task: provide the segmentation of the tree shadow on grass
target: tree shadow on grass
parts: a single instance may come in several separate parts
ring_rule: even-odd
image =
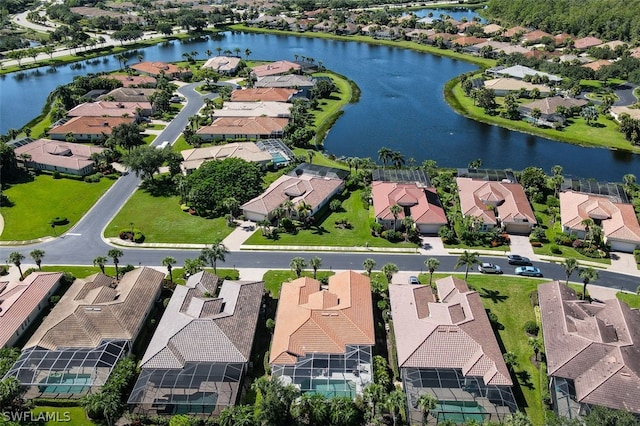
[[[524,370],[520,371],[515,372],[515,375],[520,385],[530,390],[534,390],[534,386],[531,381],[531,377],[530,373]]]
[[[502,302],[506,301],[509,297],[505,295],[501,295],[499,291],[495,290],[490,290],[485,288],[481,288],[481,290],[479,293],[481,298],[486,298],[491,300],[495,303]]]
[[[316,226],[311,229],[313,229],[311,233],[315,235],[323,235],[329,233],[324,226]]]

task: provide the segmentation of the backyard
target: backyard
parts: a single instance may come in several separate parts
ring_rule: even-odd
[[[48,236],[59,235],[74,226],[79,220],[115,181],[103,177],[98,183],[91,183],[65,178],[55,179],[50,175],[42,174],[29,181],[6,185],[3,191],[10,201],[10,204],[1,206],[0,213],[4,219],[4,227],[0,239],[4,241],[28,240]],[[56,217],[68,219],[68,224],[60,225],[52,229],[51,222]]]
[[[79,407],[60,407],[38,406],[31,410],[33,420],[43,420],[43,424],[49,426],[64,424],[71,426],[93,426],[95,423],[88,419],[83,408]]]

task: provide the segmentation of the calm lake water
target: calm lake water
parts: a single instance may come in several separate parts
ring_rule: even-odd
[[[548,172],[554,164],[563,165],[565,174],[619,182],[625,173],[640,174],[640,156],[601,149],[579,147],[478,123],[458,115],[449,108],[443,97],[443,84],[452,77],[475,68],[466,62],[389,47],[320,39],[227,32],[216,38],[180,42],[176,41],[143,49],[144,60],[181,61],[183,52],[197,51],[199,60],[204,58],[206,49],[216,52],[216,48],[252,50],[251,58],[268,60],[293,59],[295,55],[312,57],[329,68],[354,80],[363,91],[359,102],[348,107],[327,136],[324,149],[338,156],[355,156],[377,158],[377,151],[383,146],[402,152],[406,159],[413,158],[418,164],[427,159],[435,159],[440,166],[465,167],[472,160],[482,158],[484,167],[522,169],[528,166],[540,166]],[[118,62],[111,56],[79,66],[62,66],[54,70],[47,68],[4,76],[0,81],[0,132],[5,133],[10,128],[20,128],[40,112],[48,94],[59,85],[68,83],[76,76],[118,68]],[[137,62],[136,53],[132,52],[128,63]]]

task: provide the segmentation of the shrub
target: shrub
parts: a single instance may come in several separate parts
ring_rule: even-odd
[[[341,210],[342,206],[342,202],[341,201],[337,199],[334,199],[330,202],[329,207],[332,212],[335,212]]]
[[[295,226],[292,220],[288,218],[282,218],[280,222],[280,226],[287,232],[292,232],[294,229],[295,231]]]
[[[636,249],[634,252],[634,256],[636,263],[639,263],[640,265],[640,249]]]
[[[456,235],[454,230],[446,226],[442,226],[438,232],[438,236],[442,239],[444,243],[448,244],[452,244],[456,242]]]
[[[579,248],[583,247],[583,241],[579,239],[575,239],[577,240],[573,241],[572,246],[574,248]]]
[[[9,266],[7,265],[0,265],[0,276],[2,276],[7,275],[9,270]]]
[[[567,246],[571,246],[573,242],[578,238],[573,234],[561,233],[556,236],[555,241],[556,244]]]
[[[382,236],[383,231],[383,227],[380,223],[376,222],[373,222],[371,225],[371,229],[373,234]]]
[[[551,195],[548,195],[546,199],[546,205],[549,207],[559,207],[560,205],[559,199],[558,198]]]
[[[553,243],[550,247],[550,251],[554,254],[562,254],[562,251],[558,245],[554,244]]]
[[[532,247],[541,247],[544,245],[540,242],[538,241],[534,241],[532,242],[531,243]]]
[[[164,308],[165,308],[165,310],[168,305],[170,301],[170,298],[165,298],[162,303]]]
[[[23,274],[24,278],[25,278],[34,272],[36,272],[39,270],[36,268],[27,268],[29,269],[25,270]]]
[[[531,320],[526,322],[524,326],[524,330],[528,335],[537,336],[539,332],[539,325],[534,321]]]
[[[546,236],[544,228],[538,226],[534,228],[533,229],[530,235],[530,241],[544,241],[546,240]]]
[[[342,218],[335,221],[335,226],[336,228],[345,229],[352,229],[353,226],[352,225],[346,218]]]
[[[126,272],[127,273],[134,270],[135,268],[133,265],[129,264],[127,264],[127,265],[121,268],[120,267],[120,272],[123,276]]]
[[[52,175],[53,177],[53,179],[60,179],[62,177],[60,172],[56,171],[54,171]]]
[[[391,230],[387,230],[382,233],[387,235],[383,235],[383,239],[384,238],[391,242],[396,242],[402,239],[403,237],[402,233],[400,232],[395,231]]]
[[[533,290],[529,295],[530,302],[532,306],[532,307],[539,306],[539,297],[538,292],[537,290]]]
[[[60,298],[60,296],[56,295],[49,297],[49,303],[53,306],[54,306],[59,302]]]
[[[135,233],[133,237],[133,241],[136,243],[141,243],[144,241],[145,237],[142,233],[138,231],[138,232]]]
[[[102,173],[98,173],[100,172],[90,175],[84,177],[84,181],[88,183],[95,183],[100,182],[101,178],[103,177]]]
[[[68,219],[65,217],[56,217],[52,219],[51,224],[54,225],[58,226],[65,225],[69,223]]]

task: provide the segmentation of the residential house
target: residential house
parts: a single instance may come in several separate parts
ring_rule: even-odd
[[[143,88],[124,87],[120,88],[117,88],[97,98],[100,100],[120,102],[149,102],[150,98],[156,91],[156,89],[150,88]]]
[[[281,137],[288,122],[288,118],[266,117],[261,116],[257,117],[223,117],[215,119],[211,125],[201,127],[196,133],[206,141],[221,139],[255,139],[274,138]]]
[[[566,33],[562,33],[553,36],[555,46],[562,46],[566,45],[569,40],[573,40],[572,36]]]
[[[523,35],[522,40],[523,43],[532,44],[539,42],[544,38],[548,38],[553,39],[553,35],[550,34],[546,32],[539,30],[532,30],[534,31],[527,32]]]
[[[519,65],[513,65],[515,66],[507,67],[500,66],[492,68],[485,71],[487,74],[492,75],[498,77],[510,77],[523,80],[527,76],[537,76],[549,78],[548,79],[550,83],[557,83],[562,81],[562,78],[557,76],[536,70],[525,66]]]
[[[515,53],[527,54],[530,50],[529,48],[504,42],[501,42],[492,40],[488,40],[481,43],[465,47],[463,50],[466,52],[477,55],[481,55],[483,49],[486,46],[490,47],[492,56],[509,55]]]
[[[628,43],[618,40],[613,40],[602,44],[597,47],[606,48],[608,48],[612,50],[614,50],[619,47],[624,46],[625,50],[628,46]]]
[[[254,88],[234,90],[231,95],[231,101],[236,102],[258,102],[262,101],[277,102],[289,102],[295,95],[299,93],[300,90],[288,88],[277,88],[271,87],[269,88]]]
[[[281,288],[269,360],[272,373],[286,383],[290,383],[302,391],[320,394],[328,398],[337,397],[353,398],[362,394],[363,388],[373,381],[372,352],[375,339],[370,280],[367,276],[351,271],[344,271],[329,278],[328,286],[324,287],[318,280],[306,277],[283,283]]]
[[[144,117],[152,115],[152,106],[150,102],[123,102],[101,101],[95,102],[88,102],[80,104],[76,106],[67,112],[67,116],[72,117],[86,116],[99,117]]]
[[[165,273],[144,267],[126,273],[119,281],[102,274],[96,274],[84,280],[76,280],[44,320],[32,337],[25,345],[18,360],[4,377],[15,377],[20,385],[27,388],[26,398],[42,397],[53,398],[78,398],[87,393],[96,391],[105,384],[117,362],[129,353],[134,342],[140,333],[152,308],[160,295]]]
[[[135,70],[141,74],[156,77],[163,75],[168,78],[177,78],[183,74],[183,70],[177,66],[173,64],[162,62],[142,62],[130,65],[130,68]]]
[[[579,38],[574,40],[573,47],[579,50],[585,50],[591,47],[600,46],[603,42],[599,39],[595,37],[589,36],[587,37]]]
[[[612,62],[608,60],[602,59],[594,61],[582,65],[583,67],[591,69],[594,71],[597,71],[604,67],[609,66],[613,63]]]
[[[150,76],[140,75],[117,75],[113,74],[108,76],[109,79],[113,79],[121,82],[124,87],[155,87],[157,82],[155,78]]]
[[[520,106],[520,113],[533,120],[537,120],[532,116],[532,112],[536,109],[539,110],[541,114],[537,121],[541,125],[553,126],[554,123],[564,124],[567,121],[565,115],[558,113],[558,109],[560,106],[569,110],[576,109],[580,109],[589,103],[584,99],[565,98],[558,96],[553,96],[551,97],[546,97]]]
[[[33,272],[22,281],[8,281],[0,277],[0,348],[13,347],[29,328],[32,323],[42,314],[49,304],[49,299],[56,292],[59,287],[63,274],[58,272],[47,273],[43,272]]]
[[[637,59],[640,59],[640,47],[636,47],[630,50],[630,56]]]
[[[269,87],[280,88],[295,88],[309,91],[316,85],[315,81],[311,77],[292,74],[287,75],[269,76],[260,78],[255,82],[254,87],[259,88],[265,88]]]
[[[505,30],[502,35],[504,37],[510,39],[512,39],[520,37],[529,31],[527,28],[519,26],[515,26]]]
[[[640,416],[640,312],[615,298],[601,302],[578,300],[575,290],[557,281],[538,285],[538,295],[544,340],[546,363],[553,409],[561,417],[577,419],[589,413],[592,407],[599,406],[626,411]]]
[[[282,61],[278,61],[256,66],[252,68],[252,73],[258,78],[277,75],[287,74],[299,72],[301,69],[301,65],[297,63],[284,60],[280,60]]]
[[[282,175],[271,184],[262,194],[247,202],[241,206],[244,215],[247,220],[258,222],[266,219],[271,221],[274,217],[274,210],[281,206],[285,201],[291,201],[294,205],[293,211],[289,212],[289,216],[298,219],[300,215],[296,208],[304,202],[312,209],[306,213],[307,217],[315,215],[334,196],[342,192],[345,187],[345,181],[348,173],[342,170],[303,163],[287,175]]]
[[[292,105],[288,103],[282,102],[263,101],[257,102],[230,102],[224,102],[223,108],[215,110],[215,117],[268,117],[289,118]]]
[[[504,96],[509,93],[518,92],[523,90],[528,93],[535,89],[539,91],[542,96],[548,96],[551,90],[548,86],[540,84],[536,84],[513,78],[497,78],[483,81],[484,87],[493,90],[497,96]]]
[[[233,75],[238,71],[241,60],[239,57],[233,56],[217,56],[207,60],[201,68],[208,68],[212,69],[220,74],[227,75]]]
[[[407,397],[407,415],[410,425],[415,426],[451,420],[456,423],[474,420],[478,423],[491,422],[502,422],[518,408],[511,388],[513,383],[480,296],[476,291],[470,290],[465,281],[450,276],[436,281],[436,293],[429,285],[389,284],[389,294],[394,327],[398,363],[404,391]],[[428,394],[437,399],[436,407],[429,412],[429,418],[425,420],[423,412],[418,406],[418,400],[422,394]]]
[[[372,184],[371,195],[373,202],[375,220],[387,229],[396,229],[401,228],[403,219],[410,216],[414,220],[416,231],[425,234],[437,234],[440,228],[447,225],[447,217],[437,195],[435,188],[419,186],[415,183],[405,183],[374,181]],[[395,217],[390,208],[395,205],[401,206],[401,210]]]
[[[585,220],[589,219],[602,228],[603,239],[606,244],[610,244],[612,251],[631,252],[640,247],[640,226],[632,204],[613,201],[607,197],[568,190],[560,193],[560,211],[562,228],[564,232],[575,234],[580,238],[584,238],[586,234],[586,227]]]
[[[488,24],[483,27],[483,31],[485,34],[490,36],[502,33],[505,29],[503,27],[497,24]]]
[[[635,119],[640,120],[640,109],[636,108],[631,108],[627,106],[613,106],[609,109],[611,114],[617,121],[621,121],[620,114],[628,114],[631,118]]]
[[[188,174],[199,168],[205,161],[218,160],[222,160],[226,158],[240,158],[249,162],[254,162],[263,166],[272,161],[272,157],[270,153],[262,150],[253,142],[236,142],[222,145],[216,145],[207,147],[190,149],[181,151],[183,159],[181,166],[184,172]]]
[[[176,287],[162,318],[140,363],[141,372],[127,403],[136,411],[146,415],[183,413],[209,415],[218,414],[222,409],[237,404],[248,367],[264,290],[264,282],[242,281],[224,281],[221,286],[217,276],[203,271],[189,277],[185,285]]]
[[[76,141],[95,141],[104,139],[112,133],[113,128],[123,124],[130,124],[135,122],[135,117],[102,117],[81,116],[74,117],[65,122],[50,129],[47,133],[51,139],[65,141],[70,134]]]
[[[95,7],[80,6],[78,7],[71,7],[70,9],[71,13],[79,15],[89,19],[93,18],[104,17],[108,17],[112,19],[116,19],[122,22],[133,23],[143,23],[143,19],[141,16],[132,14],[125,14]]]
[[[81,176],[85,176],[94,173],[94,162],[91,155],[103,152],[105,148],[74,143],[56,141],[48,139],[39,139],[15,148],[15,152],[16,156],[25,166],[40,170],[57,171],[63,173]]]
[[[480,38],[473,36],[460,36],[458,37],[451,40],[451,41],[454,46],[466,47],[468,46],[477,45],[485,42],[488,40],[485,38]]]
[[[465,177],[457,177],[456,181],[458,188],[460,200],[460,209],[464,217],[473,216],[478,222],[481,231],[486,231],[502,226],[507,233],[522,234],[528,234],[537,223],[533,210],[521,185],[514,182],[504,182],[477,180]]]

